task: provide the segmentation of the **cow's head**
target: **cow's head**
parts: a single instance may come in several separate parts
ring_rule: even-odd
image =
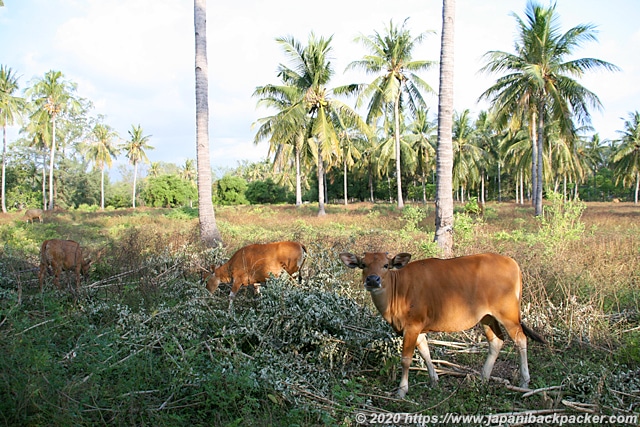
[[[411,260],[411,254],[403,253],[390,257],[387,253],[379,253],[365,253],[363,257],[359,257],[350,253],[341,253],[340,258],[345,265],[350,268],[359,268],[363,270],[363,279],[365,289],[371,291],[384,287],[383,280],[389,271],[393,269],[399,269],[405,266]]]
[[[214,270],[206,279],[206,288],[212,293],[217,289],[220,283],[220,279],[216,275]]]
[[[92,260],[90,259],[83,259],[81,269],[81,273],[85,280],[88,278],[90,267],[92,263]]]

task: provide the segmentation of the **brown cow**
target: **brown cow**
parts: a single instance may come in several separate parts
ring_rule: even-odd
[[[240,287],[252,285],[256,294],[259,294],[259,286],[271,275],[278,277],[285,270],[290,276],[299,271],[304,263],[307,251],[305,246],[299,243],[290,241],[261,244],[252,244],[239,249],[227,262],[216,268],[212,266],[213,273],[209,275],[206,281],[208,290],[213,293],[218,287],[220,283],[231,283],[232,287],[229,297],[232,302]],[[301,283],[301,277],[299,272],[298,279]]]
[[[81,274],[86,278],[88,275],[91,259],[83,259],[83,252],[80,246],[77,242],[70,240],[63,240],[54,239],[44,241],[41,247],[40,256],[39,281],[40,291],[42,291],[45,275],[49,267],[53,270],[54,276],[54,283],[60,290],[59,276],[62,271],[74,271],[76,278],[76,292],[79,291]]]
[[[517,263],[509,257],[488,253],[449,259],[430,258],[409,263],[411,254],[403,253],[391,257],[384,253],[367,253],[362,257],[343,252],[339,257],[348,268],[362,268],[365,289],[369,291],[377,309],[396,332],[403,335],[402,364],[402,376],[398,391],[399,397],[404,397],[408,390],[408,377],[409,369],[416,346],[427,365],[430,376],[435,383],[438,377],[430,357],[426,336],[427,332],[454,332],[468,329],[481,322],[489,344],[489,353],[482,371],[482,379],[489,378],[504,340],[501,324],[516,344],[520,357],[521,387],[527,387],[530,379],[527,361],[527,337],[540,342],[546,341],[522,323],[520,313],[520,302],[522,295],[521,271]]]
[[[43,221],[43,217],[44,213],[42,209],[29,209],[25,211],[24,217],[27,223],[30,221],[33,223],[33,220],[37,218],[40,222],[41,224]]]

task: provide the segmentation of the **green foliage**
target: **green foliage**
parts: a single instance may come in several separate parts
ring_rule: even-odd
[[[198,209],[187,207],[180,207],[182,208],[173,209],[166,214],[166,217],[173,219],[189,220],[198,218]]]
[[[245,195],[248,185],[245,179],[239,176],[225,175],[215,183],[214,188],[215,191],[214,196],[214,202],[223,205],[235,205],[250,204]]]
[[[473,214],[478,215],[482,213],[482,208],[478,202],[478,198],[474,197],[468,200],[464,207],[464,212],[468,214]]]
[[[561,195],[556,193],[548,193],[547,198],[552,202],[544,207],[544,214],[540,218],[540,229],[538,236],[545,244],[549,251],[555,251],[567,244],[567,242],[574,241],[580,238],[584,232],[585,228],[584,223],[580,220],[583,213],[586,208],[586,204],[581,201],[568,201],[564,202]]]
[[[177,207],[186,205],[191,201],[197,199],[197,191],[193,184],[180,178],[176,175],[163,175],[156,177],[148,177],[146,183],[144,190],[141,195],[147,205],[155,207]]]
[[[402,210],[402,219],[405,221],[404,230],[410,232],[414,232],[419,230],[419,226],[420,222],[424,220],[427,215],[425,210],[421,208],[408,205]]]
[[[291,199],[293,195],[285,188],[275,183],[271,178],[268,178],[264,181],[254,181],[249,183],[245,194],[248,201],[253,204],[279,203],[283,203]]]
[[[466,213],[456,212],[454,215],[454,238],[457,245],[463,245],[472,241],[475,235],[476,228],[483,222],[479,219],[473,217]]]

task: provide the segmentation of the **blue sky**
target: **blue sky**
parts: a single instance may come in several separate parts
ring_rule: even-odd
[[[193,2],[189,0],[5,0],[0,12],[0,63],[9,66],[19,75],[21,89],[50,70],[62,71],[66,78],[78,84],[78,94],[94,102],[92,115],[106,115],[105,121],[125,138],[132,125],[141,125],[155,149],[147,152],[150,160],[184,164],[186,159],[195,159],[195,128]],[[267,156],[268,143],[254,145],[252,123],[271,112],[256,108],[256,99],[251,96],[257,86],[277,82],[277,65],[287,60],[274,38],[291,35],[305,45],[310,32],[326,37],[332,36],[334,75],[331,86],[356,82],[369,82],[372,77],[344,71],[347,64],[366,54],[362,46],[353,41],[356,36],[383,30],[390,20],[399,23],[408,18],[407,24],[414,35],[424,31],[435,31],[413,52],[416,59],[439,60],[442,0],[350,1],[329,0],[319,3],[291,0],[238,0],[221,2],[208,0],[208,53],[210,77],[210,125],[211,165],[215,169],[236,167],[240,160],[259,161]],[[557,0],[557,6],[562,32],[578,24],[592,23],[597,26],[598,43],[588,43],[576,52],[576,58],[591,57],[611,62],[623,70],[617,73],[593,72],[579,81],[598,95],[604,107],[602,112],[592,111],[593,126],[603,139],[615,139],[629,113],[640,109],[640,2],[636,0]],[[512,52],[516,27],[511,12],[523,17],[527,0],[457,0],[455,38],[455,108],[459,111],[469,108],[474,116],[487,106],[476,102],[479,95],[495,81],[497,77],[478,74],[484,52],[495,50]],[[435,89],[438,85],[437,68],[422,77]],[[428,98],[432,113],[437,111],[437,98]],[[17,128],[9,129],[9,142],[17,137]],[[549,5],[549,0],[538,0],[543,6]],[[115,164],[127,162],[123,155]]]

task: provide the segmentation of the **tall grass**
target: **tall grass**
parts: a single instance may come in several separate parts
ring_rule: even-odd
[[[359,204],[327,207],[328,215],[318,219],[313,207],[269,206],[220,207],[215,211],[225,246],[214,251],[201,246],[198,240],[197,217],[192,210],[152,210],[56,213],[43,224],[23,224],[18,214],[0,216],[0,235],[4,244],[0,252],[0,424],[17,425],[355,425],[356,411],[486,414],[528,410],[574,411],[576,407],[600,413],[625,414],[640,412],[640,220],[640,209],[626,204],[571,205],[555,199],[545,206],[544,219],[535,219],[530,208],[506,203],[486,205],[482,214],[458,207],[455,226],[457,255],[493,250],[514,257],[521,266],[524,278],[523,319],[547,338],[551,346],[529,345],[532,387],[555,387],[528,397],[496,383],[483,384],[472,373],[480,368],[487,351],[479,328],[457,334],[432,334],[433,339],[456,342],[456,346],[432,345],[432,357],[455,364],[434,388],[423,371],[411,371],[409,398],[400,402],[391,395],[398,382],[400,340],[376,312],[356,273],[341,266],[337,255],[344,251],[412,252],[415,260],[438,253],[433,244],[433,208],[411,204],[401,212],[390,205]],[[201,271],[222,262],[242,245],[285,239],[300,240],[310,250],[301,285],[286,278],[269,281],[256,301],[250,291],[242,290],[229,311],[228,286],[211,295],[200,282]],[[52,237],[76,239],[94,255],[100,254],[77,304],[68,292],[55,290],[49,282],[42,294],[37,291],[36,270],[39,242]],[[498,358],[494,374],[512,382],[517,380],[517,358],[511,342]]]

